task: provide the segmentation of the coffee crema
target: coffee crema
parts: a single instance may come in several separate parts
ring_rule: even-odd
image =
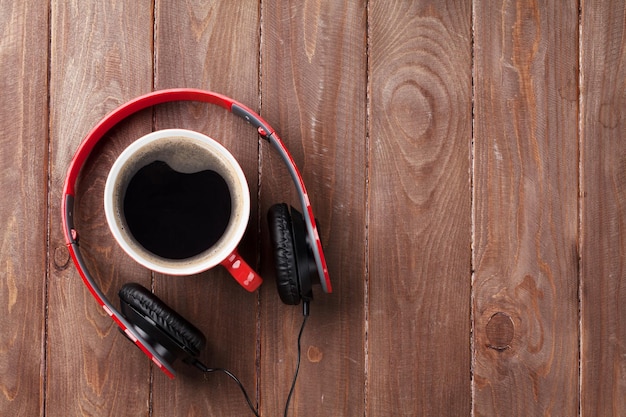
[[[157,160],[141,168],[130,180],[124,195],[123,210],[128,229],[137,242],[147,250],[162,258],[179,260],[194,257],[215,245],[223,235],[229,223],[231,215],[231,195],[226,181],[214,170],[205,170],[193,173],[182,173],[174,170],[166,162]]]

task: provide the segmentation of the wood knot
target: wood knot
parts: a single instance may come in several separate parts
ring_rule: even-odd
[[[70,254],[68,248],[65,245],[61,246],[55,247],[53,260],[55,268],[58,270],[63,270],[67,268],[70,262]]]
[[[315,346],[310,346],[307,351],[307,357],[309,361],[313,363],[317,363],[321,361],[323,356],[323,352],[317,347]]]
[[[618,125],[620,120],[619,113],[616,111],[615,106],[609,103],[601,103],[599,110],[599,120],[602,125],[607,128],[612,129],[616,128]]]
[[[513,321],[509,315],[503,312],[497,312],[491,316],[486,326],[486,334],[489,348],[499,351],[503,351],[510,348],[514,337],[515,330]]]

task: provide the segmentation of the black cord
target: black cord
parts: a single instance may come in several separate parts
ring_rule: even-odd
[[[222,368],[209,368],[196,359],[191,364],[205,373],[222,372],[231,378],[238,386],[242,392],[249,407],[256,417],[260,417],[258,410],[254,406],[242,383],[233,373],[226,369]]]
[[[304,301],[303,308],[303,320],[299,332],[297,340],[297,357],[296,368],[290,390],[286,402],[284,412],[284,417],[287,417],[290,402],[295,389],[301,361],[301,339],[309,314],[309,301]],[[260,417],[258,409],[254,407],[254,406],[242,383],[233,373],[226,369],[222,368],[209,368],[197,359],[195,359],[189,363],[205,373],[223,372],[233,380],[241,390],[250,409],[256,417]]]
[[[296,384],[300,366],[301,358],[301,340],[304,328],[306,324],[309,314],[309,305],[308,301],[304,301],[304,315],[301,327],[298,335],[297,344],[297,359],[296,368],[293,379],[291,387],[287,398],[284,413],[284,417],[287,417],[288,413],[289,406]]]

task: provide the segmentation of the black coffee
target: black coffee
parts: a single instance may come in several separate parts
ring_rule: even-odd
[[[130,232],[145,249],[161,257],[171,259],[184,259],[197,255],[214,245],[224,233],[229,222],[231,213],[231,196],[225,180],[215,171],[207,170],[186,174],[175,171],[163,161],[155,161],[139,170],[130,181],[124,199],[124,214]]]

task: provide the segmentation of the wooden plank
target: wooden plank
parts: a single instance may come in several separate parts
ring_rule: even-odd
[[[623,261],[626,254],[626,243],[624,231],[626,224],[625,198],[626,182],[625,170],[626,132],[626,7],[623,1],[590,1],[582,1],[581,38],[581,103],[582,187],[581,302],[582,311],[581,382],[581,416],[620,416],[626,414],[626,348],[623,341],[626,337],[624,305],[626,298],[626,288],[623,284],[626,268]]]
[[[46,364],[44,355],[45,317],[44,297],[47,279],[46,271],[47,151],[47,60],[48,6],[19,1],[3,2],[0,17],[0,91],[0,162],[3,170],[0,176],[0,189],[2,193],[0,204],[0,327],[0,415],[25,415],[34,416],[43,415],[44,389],[42,378]]]
[[[258,102],[259,5],[257,0],[231,2],[206,2],[186,1],[174,7],[167,1],[156,2],[155,88],[189,87],[207,89],[225,94],[254,108]],[[240,378],[255,403],[256,400],[258,336],[257,329],[257,315],[258,293],[248,294],[220,267],[193,277],[167,277],[156,275],[155,290],[163,299],[200,329],[207,338],[207,347],[200,358],[207,366],[227,368]],[[258,222],[257,218],[258,172],[258,136],[255,130],[238,118],[215,106],[194,103],[169,105],[158,109],[155,114],[156,129],[179,127],[199,131],[221,142],[236,158],[246,174],[251,194],[252,206],[249,227],[242,243],[243,254],[253,266],[257,263]],[[182,375],[172,382],[163,375],[155,375],[153,416],[190,415],[251,415],[238,387],[222,373],[204,377],[198,372],[181,364],[178,368]]]
[[[53,262],[49,290],[49,311],[47,397],[46,416],[147,415],[150,407],[150,361],[117,331],[117,327],[89,294],[69,259],[62,235],[60,213],[61,191],[69,161],[83,137],[101,117],[122,103],[151,89],[153,77],[152,72],[153,7],[152,0],[128,2],[110,2],[88,1],[75,2],[53,1],[51,15],[50,132],[51,136],[50,247]],[[108,231],[102,207],[102,195],[107,172],[116,157],[129,142],[151,130],[151,114],[134,118],[98,147],[86,166],[77,190],[76,209],[76,225],[81,235],[80,242],[91,271],[100,282],[101,287],[114,304],[119,305],[117,293],[122,284],[129,281],[138,281],[150,287],[150,274],[125,256]]]
[[[577,126],[578,8],[576,3],[523,1],[499,3],[479,0],[475,2],[475,80],[474,213],[474,284],[473,289],[474,315],[474,415],[479,416],[578,415],[578,307],[577,290],[578,260],[577,248],[578,230],[578,137]]]
[[[323,294],[319,286],[315,286],[310,318],[303,336],[300,374],[290,408],[289,416],[314,416],[364,415],[364,297],[365,255],[366,77],[366,10],[364,1],[341,2],[331,1],[307,2],[300,5],[282,1],[262,1],[262,113],[285,141],[303,174],[320,227],[334,290],[332,294]],[[277,154],[264,144],[262,148],[262,180],[261,207],[263,240],[262,255],[263,271],[269,278],[262,291],[261,306],[261,404],[264,415],[282,415],[296,363],[296,338],[302,318],[302,308],[282,305],[273,282],[272,254],[268,246],[266,212],[272,204],[283,202],[299,207],[286,169]]]
[[[370,1],[370,175],[369,254],[368,415],[425,416],[470,415],[470,351],[467,346],[470,335],[470,181],[469,172],[471,133],[471,1]]]

